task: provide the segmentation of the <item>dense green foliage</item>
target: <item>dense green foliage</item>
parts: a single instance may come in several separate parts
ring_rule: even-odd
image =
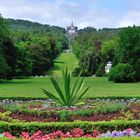
[[[104,74],[104,68],[107,62],[113,60],[116,43],[116,42],[114,38],[116,38],[120,29],[106,29],[98,30],[98,31],[94,28],[89,28],[91,27],[80,30],[78,35],[75,39],[73,45],[73,51],[79,60],[79,65],[82,71],[84,76],[89,76],[95,74],[97,71],[97,76],[103,76]]]
[[[83,76],[96,74],[96,76],[103,76],[105,73],[105,66],[109,60],[113,62],[113,67],[119,63],[127,63],[133,67],[136,72],[136,76],[138,81],[140,80],[140,33],[140,27],[132,26],[134,27],[130,27],[119,29],[106,29],[98,30],[98,31],[93,28],[86,28],[82,30],[80,30],[78,35],[75,39],[75,40],[73,44],[73,51],[79,60],[79,65],[84,74],[85,75]],[[130,81],[135,81],[135,77],[133,80],[127,80]],[[120,81],[121,83],[121,79],[117,81],[119,82]],[[121,75],[120,78],[122,78]]]
[[[132,66],[128,64],[122,64],[124,63],[120,64],[122,63],[119,64],[112,68],[109,74],[109,77],[108,77],[110,81],[119,82],[134,82],[136,79],[136,70],[135,72]]]
[[[50,76],[50,79],[53,86],[56,92],[56,95],[51,93],[46,90],[43,89],[43,93],[47,95],[49,98],[53,100],[57,103],[63,106],[67,106],[69,107],[74,105],[78,103],[83,97],[89,88],[90,87],[84,88],[83,89],[84,83],[84,79],[79,77],[78,76],[73,85],[72,83],[72,79],[71,72],[68,71],[68,69],[64,70],[63,71],[63,75],[62,75],[63,80],[62,82],[57,79],[55,78],[57,77]]]
[[[21,20],[5,19],[0,16],[0,59],[2,60],[0,63],[0,79],[11,79],[14,77],[22,77],[32,75],[44,75],[53,65],[53,61],[60,52],[68,47],[68,42],[67,38],[65,34],[65,29],[58,27],[54,26],[44,25],[41,24],[28,21]]]
[[[15,67],[16,57],[16,53],[15,55],[16,48],[15,48],[11,39],[9,35],[9,30],[5,20],[0,16],[0,61],[1,59],[0,64],[0,79],[10,79],[14,76],[15,72]]]
[[[139,70],[140,64],[139,66],[140,62],[140,59],[139,61],[140,57],[140,27],[138,27],[132,26],[134,27],[129,27],[124,29],[120,32],[118,41],[118,45],[115,52],[114,64],[112,65],[117,65],[119,63],[127,63],[133,67],[136,72],[137,81],[138,80],[140,80],[139,78],[140,76],[140,68]]]
[[[46,33],[63,34],[65,33],[65,29],[57,26],[52,26],[44,24],[44,25],[39,23],[26,20],[21,20],[7,19],[7,21],[9,24],[10,28],[14,31],[28,32],[37,33],[43,34]]]

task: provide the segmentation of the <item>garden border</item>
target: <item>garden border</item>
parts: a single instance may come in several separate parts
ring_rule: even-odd
[[[13,134],[14,135],[16,134],[17,136],[21,135],[19,134],[24,131],[24,132],[27,131],[32,134],[40,130],[45,133],[50,133],[58,130],[62,130],[64,132],[70,131],[76,128],[80,128],[84,130],[84,132],[89,133],[93,132],[93,130],[97,130],[101,132],[106,132],[110,130],[110,131],[119,130],[123,130],[131,127],[132,129],[137,130],[140,128],[140,120],[124,121],[126,120],[112,120],[114,121],[109,121],[91,122],[84,121],[66,122],[51,122],[47,123],[33,122],[21,122],[11,123],[5,122],[0,121],[0,133],[7,131]]]

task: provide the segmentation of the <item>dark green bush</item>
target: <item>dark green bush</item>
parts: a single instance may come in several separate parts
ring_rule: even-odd
[[[80,73],[81,72],[81,68],[79,67],[77,67],[73,70],[72,75],[73,77],[77,77]]]
[[[103,77],[105,73],[104,74],[104,70],[99,67],[99,68],[96,72],[96,77]]]
[[[97,70],[95,74],[96,74],[96,77],[100,77],[105,76],[105,67],[104,63],[101,63]]]
[[[136,68],[136,77],[139,82],[140,80],[140,59],[138,59],[135,66]]]
[[[131,65],[122,63],[119,64],[112,68],[110,72],[109,73],[108,78],[110,81],[119,82],[135,82],[136,80],[136,73]]]

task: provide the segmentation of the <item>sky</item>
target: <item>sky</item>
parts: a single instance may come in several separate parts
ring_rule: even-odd
[[[45,24],[54,25],[66,28],[66,27],[70,25],[73,20],[74,24],[74,25],[78,26],[79,29],[84,28],[90,26],[94,27],[98,29],[105,28],[113,28],[131,26],[135,24],[136,25],[140,25],[140,0],[0,0],[0,12],[4,18],[24,19]]]

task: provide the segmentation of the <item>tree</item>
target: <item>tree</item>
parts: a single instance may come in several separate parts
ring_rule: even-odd
[[[120,32],[118,41],[118,45],[116,49],[115,54],[114,65],[117,65],[119,63],[127,63],[131,65],[136,71],[137,75],[137,80],[140,80],[139,78],[140,76],[138,65],[139,65],[140,51],[140,27],[132,26],[134,27],[129,27],[124,29]]]
[[[56,46],[50,46],[53,44],[50,44],[48,37],[43,37],[41,38],[37,38],[39,39],[35,41],[37,42],[33,42],[27,47],[29,48],[29,52],[30,52],[33,64],[32,74],[35,75],[40,75],[45,74],[46,71],[50,69],[49,68],[53,65],[54,52],[52,52],[56,49],[54,48],[53,49],[52,51],[52,47],[54,47]]]
[[[117,41],[115,40],[108,40],[110,41],[105,41],[102,45],[101,52],[101,56],[102,62],[107,63],[109,61],[113,61],[115,54],[115,50],[117,45]]]
[[[32,61],[31,56],[29,52],[29,49],[26,47],[28,46],[27,42],[22,42],[22,41],[16,44],[17,52],[17,58],[15,72],[16,70],[16,77],[28,76],[31,75],[32,71]]]
[[[91,48],[90,48],[86,51],[85,52],[81,57],[79,63],[80,66],[83,74],[85,76],[89,76],[95,74],[96,71],[98,66],[98,58],[95,53],[95,51]]]
[[[15,71],[16,55],[16,51],[12,41],[10,37],[9,36],[9,32],[10,34],[8,26],[5,20],[0,16],[0,51],[1,61],[3,60],[3,62],[1,62],[1,66],[2,64],[3,66],[4,67],[0,67],[1,75],[4,75],[0,77],[3,79],[12,79],[15,73],[14,69]]]

